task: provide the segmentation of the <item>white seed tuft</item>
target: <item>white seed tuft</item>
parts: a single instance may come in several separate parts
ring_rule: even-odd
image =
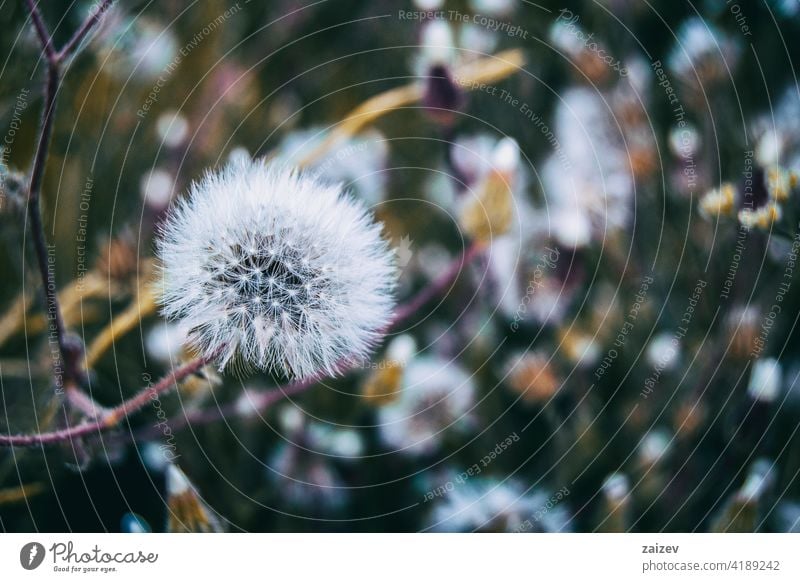
[[[188,330],[189,343],[209,357],[220,350],[220,369],[232,361],[291,378],[303,378],[322,372],[334,375],[344,359],[364,358],[390,319],[396,273],[393,256],[377,225],[362,206],[338,188],[282,165],[240,159],[192,184],[188,197],[176,204],[163,226],[158,248],[163,273],[158,283],[163,315],[180,321]]]

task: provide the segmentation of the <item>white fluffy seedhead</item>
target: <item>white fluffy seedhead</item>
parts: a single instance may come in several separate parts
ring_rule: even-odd
[[[335,187],[281,165],[239,160],[193,184],[187,197],[177,203],[166,221],[157,247],[163,273],[158,283],[163,315],[180,320],[187,329],[190,343],[208,356],[221,349],[220,369],[232,361],[298,379],[322,372],[334,374],[345,358],[364,358],[390,319],[396,273],[393,256],[377,225],[363,206]]]

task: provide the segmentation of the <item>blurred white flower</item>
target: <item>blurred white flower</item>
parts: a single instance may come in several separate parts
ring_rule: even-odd
[[[514,9],[517,2],[514,0],[469,0],[468,3],[471,11],[479,15],[485,15],[497,17],[502,16],[508,16]]]
[[[470,412],[475,402],[475,387],[470,374],[455,362],[427,356],[411,359],[406,368],[403,379],[404,385],[399,398],[378,411],[379,431],[385,444],[406,454],[415,455],[430,454],[438,449],[447,430],[459,430],[471,421]]]
[[[499,38],[497,33],[486,27],[470,22],[466,22],[461,25],[458,36],[458,46],[467,47],[479,56],[493,53],[497,47]]]
[[[775,478],[774,463],[767,459],[762,458],[756,460],[752,465],[742,486],[737,493],[737,500],[743,503],[752,503],[758,501],[769,487],[774,483]]]
[[[268,478],[274,485],[279,496],[288,504],[306,509],[329,510],[338,508],[345,504],[349,496],[346,486],[337,470],[327,458],[302,449],[290,443],[281,443],[267,460]]]
[[[633,180],[630,163],[624,148],[620,146],[620,131],[614,128],[613,115],[601,96],[588,89],[571,89],[566,92],[556,111],[555,136],[558,148],[545,162],[542,172],[543,185],[552,232],[562,244],[576,247],[587,243],[587,225],[591,226],[592,239],[601,240],[628,225],[633,205]],[[558,226],[555,221],[567,221],[570,226]]]
[[[413,0],[413,4],[418,10],[427,11],[440,10],[444,5],[446,0]]]
[[[656,429],[646,434],[642,439],[639,445],[639,453],[640,459],[644,464],[649,465],[654,464],[661,460],[671,447],[672,437],[669,433],[662,429]]]
[[[781,366],[777,360],[773,358],[766,358],[755,361],[753,365],[747,391],[749,396],[755,400],[766,402],[773,402],[779,395],[781,388],[782,371]]]
[[[183,114],[177,111],[172,110],[159,114],[156,124],[156,130],[159,137],[165,146],[172,148],[180,146],[186,139],[189,133],[189,122]]]
[[[698,89],[702,88],[704,84],[728,78],[738,61],[741,46],[726,34],[704,19],[697,17],[692,17],[682,24],[678,32],[676,44],[669,56],[667,63],[670,70],[688,84]]]
[[[365,446],[361,434],[355,430],[313,420],[295,405],[286,404],[278,410],[278,425],[284,439],[267,458],[267,478],[274,486],[281,499],[290,505],[305,509],[330,510],[339,508],[348,501],[349,491],[334,461],[352,461],[364,455]]]
[[[150,172],[143,176],[140,182],[140,193],[146,205],[150,208],[156,211],[160,211],[166,208],[169,204],[172,198],[175,184],[175,178],[170,172],[162,168],[155,168]]]
[[[380,203],[386,198],[386,170],[389,154],[389,147],[386,138],[378,130],[370,129],[344,140],[338,141],[330,152],[310,166],[311,170],[327,181],[341,183],[371,207]],[[309,129],[290,132],[277,148],[278,157],[290,165],[296,165],[318,146],[330,134],[322,128],[315,127]]]
[[[185,327],[180,324],[166,321],[158,321],[148,332],[145,339],[145,346],[149,356],[162,363],[168,364],[177,362],[180,358],[182,352],[187,339],[187,335]]]
[[[148,522],[144,518],[137,514],[130,512],[126,512],[121,519],[120,528],[122,533],[151,533],[152,529]]]
[[[671,153],[678,159],[691,160],[698,154],[701,141],[701,137],[700,133],[694,125],[690,123],[686,123],[681,126],[676,125],[671,128],[668,141]]]
[[[660,370],[671,370],[675,368],[680,358],[680,343],[676,341],[674,335],[667,332],[663,332],[654,336],[649,343],[646,350],[646,359],[649,365]]]
[[[559,244],[572,249],[585,247],[591,242],[592,232],[592,225],[587,213],[575,212],[567,208],[562,208],[553,211],[551,218],[552,233],[553,237]]]
[[[227,160],[229,163],[240,164],[244,164],[249,162],[253,159],[247,148],[243,146],[237,146],[232,148],[228,154]]]
[[[417,352],[417,342],[411,334],[402,334],[392,339],[387,346],[385,358],[389,361],[394,362],[405,367]]]
[[[314,422],[309,424],[308,433],[309,442],[315,449],[337,458],[346,459],[352,459],[362,456],[364,451],[364,444],[360,433],[355,430],[337,427],[317,422]]]
[[[179,202],[166,220],[157,246],[163,272],[157,284],[164,316],[181,321],[188,330],[189,342],[208,356],[221,352],[218,363],[222,369],[235,357],[239,363],[301,379],[323,371],[334,375],[344,358],[364,358],[389,321],[393,304],[392,293],[396,276],[395,262],[378,226],[360,205],[336,188],[287,167],[257,162],[233,163],[193,184],[188,197]]]
[[[619,502],[625,500],[630,491],[630,485],[628,477],[620,473],[614,473],[606,478],[602,485],[602,491],[607,500],[614,502]]]
[[[423,23],[420,41],[419,69],[421,75],[426,75],[431,66],[440,65],[450,66],[456,63],[458,56],[453,29],[450,23],[444,20],[433,20]]]
[[[775,512],[775,519],[777,532],[784,533],[800,533],[800,504],[796,501],[782,500],[776,503]]]
[[[568,530],[569,515],[561,502],[547,507],[552,498],[540,490],[534,489],[527,492],[523,484],[513,479],[502,481],[492,478],[475,477],[449,491],[443,499],[436,503],[429,518],[430,529],[434,531],[447,532],[471,532],[475,531],[494,532],[556,532]]]
[[[132,78],[142,81],[149,81],[161,74],[175,61],[179,47],[174,31],[154,19],[146,16],[127,14],[126,9],[115,3],[109,9],[101,20],[98,32],[91,41],[96,47],[97,59],[102,65],[105,71],[124,81]]]
[[[756,162],[763,168],[772,168],[782,165],[792,169],[800,169],[800,99],[795,88],[790,86],[784,93],[775,106],[759,116],[753,124],[753,132],[756,144],[754,150]]]

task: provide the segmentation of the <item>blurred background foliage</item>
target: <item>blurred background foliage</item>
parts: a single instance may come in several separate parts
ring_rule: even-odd
[[[571,259],[582,274],[564,325],[525,325],[514,335],[501,315],[473,325],[459,317],[472,296],[474,282],[464,277],[442,305],[412,330],[421,346],[452,320],[469,327],[455,343],[480,331],[487,339],[469,344],[461,363],[476,376],[478,431],[446,434],[439,452],[421,458],[390,451],[381,443],[375,408],[364,404],[360,393],[367,370],[347,375],[301,397],[303,408],[322,422],[357,426],[367,457],[354,463],[328,458],[347,489],[347,501],[298,509],[264,464],[283,443],[279,405],[268,410],[263,418],[231,418],[175,432],[179,464],[207,503],[236,531],[416,531],[428,524],[430,504],[421,502],[425,491],[440,485],[444,466],[465,471],[513,432],[523,437],[491,463],[482,477],[513,478],[551,493],[566,486],[571,529],[704,530],[730,526],[725,516],[759,457],[775,463],[774,477],[756,515],[740,527],[781,530],[800,499],[797,395],[781,406],[752,406],[746,395],[747,361],[719,354],[719,343],[730,338],[714,300],[729,268],[737,229],[703,222],[696,212],[698,195],[741,172],[747,125],[795,82],[800,22],[775,3],[743,2],[752,31],[733,74],[688,114],[700,131],[704,158],[712,164],[693,196],[676,195],[669,180],[668,135],[675,116],[653,78],[646,108],[660,154],[659,168],[637,186],[634,223],[616,242],[588,247]],[[140,2],[122,0],[81,55],[70,64],[62,90],[43,195],[46,232],[56,251],[56,279],[62,289],[77,277],[82,194],[92,182],[85,224],[89,264],[104,259],[110,239],[128,238],[137,257],[152,257],[154,210],[142,201],[142,182],[154,168],[168,168],[177,194],[208,168],[217,167],[239,147],[255,156],[269,155],[296,131],[335,123],[366,98],[414,80],[421,22],[397,18],[398,9],[415,10],[411,3],[379,0],[330,0],[309,5],[287,0],[267,2]],[[165,469],[149,461],[143,448],[111,440],[85,442],[86,452],[65,447],[0,452],[0,517],[2,531],[119,531],[127,513],[136,512],[157,532],[166,526]],[[558,11],[566,7],[616,55],[649,54],[666,62],[682,23],[697,15],[738,40],[742,35],[725,2],[661,2],[651,9],[644,2],[540,2],[551,13],[521,1],[504,19],[529,32],[527,39],[497,34],[497,49],[523,48],[527,69],[499,83],[551,123],[564,89],[581,83],[573,67],[553,48],[548,34]],[[389,140],[386,201],[376,209],[394,241],[408,235],[415,251],[434,244],[456,254],[461,234],[448,216],[420,205],[431,172],[447,163],[441,129],[416,105],[393,112],[375,124]],[[42,63],[21,2],[0,3],[0,122],[8,127],[22,89],[30,91],[7,161],[19,172],[30,166],[41,104]],[[18,333],[2,346],[3,432],[33,431],[52,405],[46,341],[41,333]],[[654,279],[639,323],[607,374],[595,383],[593,367],[577,369],[564,354],[561,334],[570,323],[589,328],[606,283],[618,292],[622,312],[598,325],[608,332],[599,349],[605,355],[650,263],[655,260]],[[452,132],[458,136],[484,133],[515,138],[534,177],[520,196],[535,204],[543,199],[536,170],[551,148],[539,129],[491,94],[471,92]],[[169,368],[145,353],[143,338],[157,318],[148,318],[101,359],[91,374],[92,396],[112,405]],[[709,281],[683,351],[682,366],[663,375],[655,394],[631,410],[651,369],[640,360],[653,331],[674,329],[699,278]],[[10,307],[23,289],[32,295],[38,286],[24,220],[9,202],[2,212],[0,304]],[[502,383],[504,358],[531,345],[552,354],[559,395],[545,404],[522,400]],[[767,234],[755,232],[740,266],[746,292],[770,301],[785,264],[769,260]],[[127,304],[141,274],[134,268],[117,291],[85,305],[74,331],[91,340]],[[164,408],[179,416],[182,407],[235,401],[244,389],[272,385],[269,379],[229,377],[198,399],[186,390],[162,398]],[[788,373],[797,367],[795,322],[800,286],[793,286],[771,341]],[[84,2],[48,2],[41,7],[59,45],[79,25],[89,5]],[[670,436],[669,457],[650,472],[636,445],[654,426]],[[178,111],[189,134],[177,147],[165,146],[158,119]],[[242,7],[194,47],[168,75],[163,72],[173,57],[209,24],[234,6]],[[623,507],[614,501],[607,479],[618,472],[635,484]],[[146,410],[112,435],[123,437],[130,427],[153,426],[153,411]],[[403,279],[401,295],[420,287],[426,278],[419,270]],[[160,74],[167,78],[150,110],[138,116]],[[144,56],[138,52],[147,35],[155,35],[158,49]],[[25,501],[13,495],[22,484],[36,484]],[[446,9],[475,12],[470,4],[454,0]],[[637,262],[625,267],[630,252]]]

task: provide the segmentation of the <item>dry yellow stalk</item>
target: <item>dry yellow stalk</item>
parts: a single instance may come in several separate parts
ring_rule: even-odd
[[[85,365],[87,369],[91,369],[99,360],[113,345],[115,341],[137,326],[143,318],[155,313],[157,305],[151,286],[145,286],[134,301],[121,313],[114,318],[107,327],[102,330],[89,346],[86,353]]]
[[[41,483],[31,483],[16,487],[0,489],[0,505],[13,503],[21,501],[41,493],[44,489]]]
[[[366,126],[389,112],[412,104],[420,100],[424,93],[424,84],[415,82],[377,95],[365,101],[354,109],[337,125],[331,131],[329,135],[300,162],[301,166],[310,165],[322,158],[339,142],[353,136]],[[463,88],[468,89],[501,80],[520,70],[524,63],[524,56],[520,49],[511,49],[492,56],[477,60],[457,68],[454,72],[454,77]]]

